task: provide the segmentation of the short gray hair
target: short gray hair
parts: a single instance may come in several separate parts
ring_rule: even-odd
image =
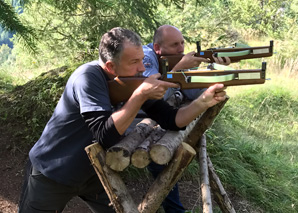
[[[141,46],[142,44],[140,36],[134,32],[120,27],[117,27],[112,29],[108,32],[103,35],[99,46],[99,56],[103,63],[105,63],[108,61],[113,61],[114,63],[118,63],[122,54],[125,42],[129,42],[134,45],[137,46]]]

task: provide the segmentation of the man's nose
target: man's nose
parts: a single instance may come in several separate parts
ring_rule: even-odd
[[[180,54],[184,52],[184,44],[180,44],[178,47],[178,53]]]
[[[140,64],[139,62],[138,70],[136,71],[140,72],[144,72],[146,70],[142,61]]]

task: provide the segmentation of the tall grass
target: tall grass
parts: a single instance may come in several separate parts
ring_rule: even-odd
[[[208,151],[218,173],[227,188],[233,189],[235,193],[256,204],[266,212],[297,212],[298,208],[298,161],[297,157],[298,149],[298,99],[296,93],[298,91],[297,80],[290,78],[283,72],[272,71],[270,74],[272,80],[268,81],[265,85],[240,87],[242,89],[228,88],[230,99],[212,127],[208,132],[209,142]]]

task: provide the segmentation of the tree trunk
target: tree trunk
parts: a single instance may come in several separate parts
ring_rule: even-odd
[[[182,142],[183,132],[179,131],[170,131],[168,130],[162,138],[154,144],[152,144],[150,152],[150,156],[153,161],[158,164],[163,165],[169,162],[172,158],[177,148]]]
[[[107,150],[106,157],[106,163],[109,167],[115,171],[122,171],[129,166],[130,162],[131,155],[132,153],[139,144],[153,131],[154,125],[156,125],[156,122],[148,118],[144,118],[141,122],[137,124],[133,131],[128,134],[125,138],[115,145],[111,147]]]
[[[94,143],[94,144],[87,146],[85,150],[104,188],[114,208],[117,213],[128,213],[126,212],[134,213],[138,213],[136,204],[135,204],[124,183],[119,175],[108,167],[106,166],[105,161],[105,151],[98,143]]]
[[[159,175],[149,189],[143,200],[140,204],[138,208],[140,213],[155,213],[158,209],[160,205],[165,198],[176,183],[180,178],[185,170],[196,154],[195,150],[192,147],[185,143],[182,143],[177,149],[173,158],[170,162],[165,168]]]

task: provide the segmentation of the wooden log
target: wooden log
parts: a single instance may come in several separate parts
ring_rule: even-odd
[[[85,150],[98,176],[111,202],[114,208],[117,213],[125,213],[129,212],[134,213],[138,213],[137,207],[127,189],[124,183],[119,175],[108,167],[105,163],[105,151],[98,143],[94,143],[94,144],[87,146]]]
[[[200,119],[201,118],[197,118],[188,125],[185,130],[177,131],[170,131],[168,130],[161,139],[154,144],[152,144],[150,152],[150,156],[153,161],[158,164],[163,165],[169,162],[173,156],[174,153],[177,148],[187,136],[191,132],[192,132],[195,127],[198,129],[197,124]]]
[[[216,105],[212,107],[207,109],[203,114],[192,123],[194,126],[189,133],[190,134],[187,134],[183,141],[189,144],[194,148],[196,147],[196,145],[206,130],[211,126],[214,121],[216,117],[220,112],[229,98],[226,98],[226,100],[222,102],[221,102]]]
[[[158,141],[166,132],[167,131],[163,129],[158,125],[157,125],[148,137],[136,148],[131,157],[131,164],[137,168],[144,168],[151,162],[150,153],[149,155],[150,147],[150,146]]]
[[[156,122],[148,118],[146,118],[136,125],[136,127],[127,136],[118,143],[107,150],[106,157],[106,163],[109,167],[115,171],[122,171],[129,166],[130,162],[131,155],[132,153],[135,149],[153,130],[153,128],[156,124]]]
[[[216,198],[214,198],[223,213],[234,213],[236,212],[232,204],[232,203],[228,197],[228,196],[222,185],[220,180],[216,173],[212,163],[209,157],[210,156],[207,156],[207,160],[209,173],[210,174],[209,176],[211,188],[215,197]]]
[[[183,136],[183,132],[179,131],[170,131],[168,130],[162,138],[154,144],[152,144],[150,152],[150,156],[152,160],[153,161],[158,164],[163,165],[168,163],[172,158],[177,148],[182,142]]]
[[[211,213],[213,212],[212,207],[212,201],[210,187],[209,181],[209,177],[207,161],[206,141],[206,138],[204,134],[201,138],[199,146],[196,150],[199,154],[197,157],[199,162],[200,168],[200,177],[201,187],[202,197],[203,209],[203,213]]]
[[[192,147],[185,143],[182,143],[177,149],[173,158],[165,168],[159,175],[155,180],[149,189],[143,200],[140,204],[138,208],[140,213],[155,213],[158,209],[163,201],[182,175],[182,174],[192,160],[196,154],[195,150]]]

